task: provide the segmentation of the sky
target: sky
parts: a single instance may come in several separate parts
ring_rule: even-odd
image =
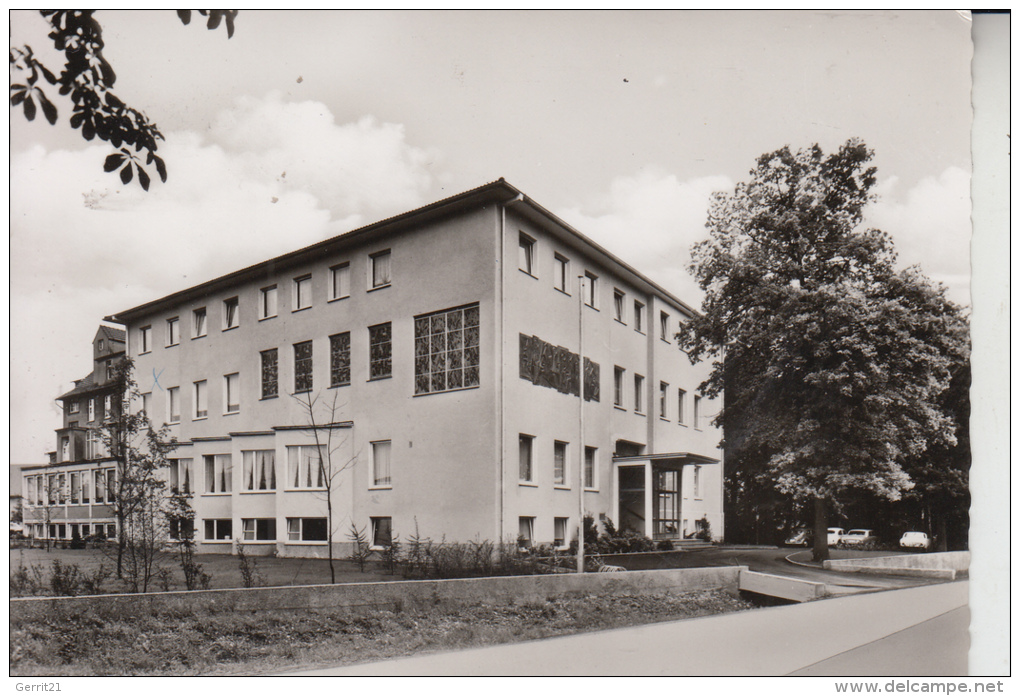
[[[102,11],[96,15],[104,29],[105,55],[117,72],[116,95],[157,122],[166,139],[159,147],[170,177],[145,192],[101,171],[110,146],[86,142],[64,122],[26,121],[18,110],[10,112],[11,402],[11,462],[38,463],[52,450],[60,416],[54,399],[91,370],[91,341],[103,317],[274,256],[502,178],[695,307],[702,298],[687,270],[690,246],[707,236],[704,224],[710,195],[745,179],[759,155],[788,145],[797,150],[817,142],[828,152],[855,136],[875,151],[879,200],[867,210],[867,224],[890,232],[904,265],[917,264],[961,305],[970,304],[970,20],[954,12],[408,12],[240,12],[233,39],[206,29],[198,16],[185,27],[171,11]],[[29,44],[55,67],[60,55],[47,50],[46,25],[35,12],[13,11],[11,45]],[[70,104],[50,94],[65,119]]]

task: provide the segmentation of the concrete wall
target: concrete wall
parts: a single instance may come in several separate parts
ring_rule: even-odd
[[[450,605],[481,602],[499,603],[541,601],[554,597],[587,594],[632,594],[670,592],[689,592],[711,589],[720,589],[736,594],[742,565],[722,568],[702,568],[611,573],[563,574],[467,579],[346,584],[120,595],[62,598],[26,598],[10,600],[11,620],[46,616],[56,612],[94,611],[101,616],[172,611],[209,612],[345,608],[358,615],[381,609],[392,610],[419,605]]]
[[[957,573],[967,571],[970,563],[970,552],[966,551],[919,554],[908,554],[892,556],[834,560],[824,561],[823,566],[828,570],[836,570],[844,572],[867,572],[911,575],[944,579],[954,579]]]

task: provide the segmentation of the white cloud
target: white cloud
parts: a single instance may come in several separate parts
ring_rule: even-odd
[[[688,271],[691,245],[708,237],[704,226],[711,195],[717,191],[731,191],[734,183],[726,176],[712,176],[684,182],[653,166],[634,175],[614,178],[607,194],[580,207],[572,207],[559,212],[560,216],[583,233],[694,307],[699,307],[703,295]]]
[[[51,399],[90,370],[91,339],[102,317],[427,202],[433,182],[426,165],[436,156],[406,142],[402,126],[365,118],[351,124],[336,124],[325,106],[316,102],[286,103],[273,94],[263,99],[245,99],[220,116],[207,134],[169,133],[159,152],[167,162],[169,177],[164,185],[155,180],[147,194],[134,182],[123,186],[117,177],[101,172],[107,146],[93,146],[77,151],[48,151],[38,146],[11,157],[11,284],[12,324],[19,338],[11,344],[12,398],[24,399],[25,408],[12,413],[12,431],[20,433],[11,450],[15,460],[40,461],[42,452],[53,448],[54,413]]]
[[[917,264],[927,276],[946,285],[950,299],[960,304],[970,305],[970,249],[972,228],[971,221],[970,175],[958,167],[949,167],[937,177],[924,178],[908,191],[903,192],[898,179],[894,177],[884,180],[875,188],[880,200],[869,207],[866,216],[866,224],[888,232],[895,242],[901,264],[905,266]]]

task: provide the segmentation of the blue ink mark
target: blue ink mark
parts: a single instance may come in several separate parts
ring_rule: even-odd
[[[162,390],[166,390],[159,384],[158,380],[165,370],[161,370],[157,376],[156,372],[154,367],[153,369],[154,387],[158,387]]]

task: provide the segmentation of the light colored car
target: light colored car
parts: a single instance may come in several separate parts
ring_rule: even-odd
[[[844,529],[839,527],[827,527],[827,544],[830,546],[835,546],[842,540],[844,533]]]
[[[913,531],[908,531],[903,534],[900,540],[900,546],[904,548],[917,548],[926,549],[930,548],[931,541],[927,534],[923,532]]]
[[[841,541],[847,545],[859,545],[869,541],[875,542],[877,538],[873,532],[873,530],[867,529],[852,529],[844,535],[843,534]]]
[[[812,536],[810,530],[805,528],[800,528],[793,531],[793,533],[785,540],[785,545],[790,546],[806,546],[810,545]]]

